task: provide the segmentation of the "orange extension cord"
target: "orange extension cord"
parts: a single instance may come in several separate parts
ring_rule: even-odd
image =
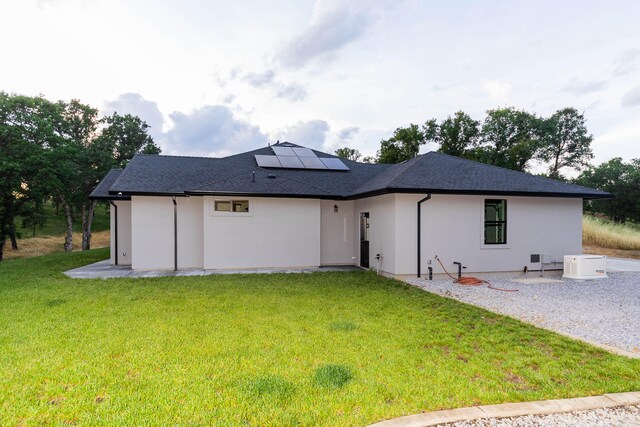
[[[438,257],[436,255],[436,260],[438,261],[442,268],[445,273],[456,283],[467,286],[480,286],[483,284],[487,284],[489,289],[506,292],[516,292],[520,290],[516,289],[507,289],[495,287],[489,282],[478,278],[472,277],[461,277],[457,279],[450,274],[446,269]]]

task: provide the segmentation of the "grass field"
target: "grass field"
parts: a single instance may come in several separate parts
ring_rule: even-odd
[[[384,419],[417,412],[481,404],[569,397],[640,389],[640,361],[621,357],[499,315],[430,294],[412,287],[365,272],[300,274],[236,275],[144,279],[70,280],[61,271],[108,257],[106,248],[80,253],[57,253],[38,258],[5,261],[0,268],[0,425],[306,425],[359,426]]]
[[[23,228],[21,217],[16,220],[18,239],[18,251],[12,250],[8,240],[3,251],[6,259],[27,258],[43,255],[54,252],[60,252],[64,250],[63,246],[66,232],[66,223],[63,214],[55,215],[55,208],[48,204],[45,208],[48,215],[46,223],[42,226],[37,226],[35,230],[35,238],[33,228]],[[92,226],[92,235],[91,248],[99,248],[109,246],[109,232],[110,222],[108,206],[102,203],[97,205]],[[82,241],[81,224],[78,218],[73,225],[73,240],[74,250],[80,250]]]
[[[586,214],[583,218],[583,245],[623,251],[640,251],[640,226],[636,224],[617,224],[609,220],[597,218]]]
[[[23,239],[35,237],[60,236],[64,236],[66,232],[66,220],[61,210],[57,215],[54,206],[47,204],[45,210],[47,219],[44,225],[36,226],[35,230],[31,227],[22,227],[23,223],[22,219],[18,216],[16,223],[18,237]],[[109,209],[107,204],[103,202],[97,205],[94,213],[94,217],[92,225],[92,232],[99,232],[108,230],[110,226]],[[74,233],[81,233],[81,222],[80,218],[75,218],[73,225]]]

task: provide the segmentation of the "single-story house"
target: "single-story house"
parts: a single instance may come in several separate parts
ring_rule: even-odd
[[[582,253],[582,200],[613,197],[608,193],[430,151],[400,164],[367,164],[343,159],[287,142],[283,142],[251,151],[222,158],[185,157],[158,155],[136,155],[123,170],[111,170],[92,193],[92,198],[111,201],[111,260],[113,264],[130,265],[133,270],[300,268],[343,265],[377,268],[381,273],[392,276],[436,274],[443,273],[437,258],[452,272],[459,262],[466,272],[495,272],[550,269],[556,261],[560,269],[563,255]]]

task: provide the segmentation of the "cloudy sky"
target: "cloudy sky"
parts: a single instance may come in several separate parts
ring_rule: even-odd
[[[292,1],[36,0],[0,0],[2,56],[0,91],[68,100],[75,98],[101,109],[104,114],[113,112],[137,114],[151,126],[151,133],[167,154],[198,155],[228,155],[283,140],[331,152],[341,146],[351,146],[368,155],[374,154],[381,138],[389,137],[395,128],[435,118],[442,119],[460,109],[481,120],[486,110],[510,105],[546,116],[569,105],[584,112],[595,138],[593,146],[597,164],[617,155],[627,159],[640,157],[640,1],[551,0],[511,1]],[[423,151],[436,149],[428,144]]]

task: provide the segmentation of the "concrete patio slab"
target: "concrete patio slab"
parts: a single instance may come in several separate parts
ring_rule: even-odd
[[[284,273],[305,273],[335,271],[354,271],[361,269],[355,266],[335,266],[314,268],[294,269],[264,269],[226,270],[211,270],[195,269],[174,271],[168,270],[133,271],[130,266],[117,266],[110,264],[110,260],[105,260],[64,272],[64,274],[71,278],[78,279],[87,279],[130,278],[144,278],[163,277],[186,276],[198,276],[228,274],[261,274]]]
[[[640,272],[640,260],[633,259],[613,258],[607,258],[606,263],[608,273],[609,272]]]

